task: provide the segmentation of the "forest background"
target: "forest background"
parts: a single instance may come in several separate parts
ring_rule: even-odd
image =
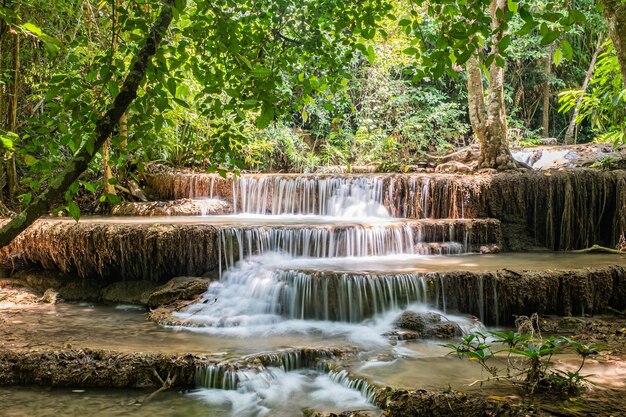
[[[478,95],[488,109],[491,100],[505,120],[502,143],[528,146],[542,143],[543,138],[555,138],[560,143],[603,141],[619,147],[626,136],[626,93],[606,4],[623,13],[626,6],[619,0],[600,3],[588,0],[515,2],[498,0],[466,2],[438,1],[264,1],[170,2],[38,0],[4,1],[0,15],[0,138],[1,142],[0,197],[9,210],[28,206],[82,148],[94,155],[80,181],[71,182],[55,205],[77,218],[81,212],[74,196],[90,194],[96,206],[114,204],[124,199],[150,163],[212,171],[311,172],[327,165],[375,165],[379,171],[401,172],[416,163],[483,140],[472,114]],[[137,88],[137,98],[131,101],[99,153],[93,144],[98,122],[120,93],[135,58],[164,9],[171,6],[174,22],[164,29],[164,39]],[[500,99],[493,81],[503,75]],[[472,76],[478,76],[480,92],[472,91]],[[482,166],[501,168],[493,161]]]

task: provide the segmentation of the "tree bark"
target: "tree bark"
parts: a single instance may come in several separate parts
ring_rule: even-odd
[[[5,99],[6,95],[5,90],[5,83],[3,83],[4,67],[3,43],[4,39],[4,32],[1,32],[0,35],[0,129],[6,129],[6,124],[7,118],[5,114]],[[3,192],[5,188],[6,182],[6,175],[4,165],[0,163],[0,202],[4,207],[4,197]],[[0,27],[4,22],[0,21]],[[0,208],[0,212],[3,211],[1,206]]]
[[[551,48],[548,48],[547,55],[544,59],[545,68],[544,69],[544,73],[545,79],[543,83],[543,95],[542,118],[542,135],[545,139],[549,137],[550,117],[550,102],[551,94],[549,80],[551,72]]]
[[[576,126],[576,120],[578,117],[580,111],[580,107],[585,93],[587,89],[593,74],[598,56],[602,49],[602,45],[604,42],[604,38],[599,38],[595,49],[581,89],[582,92],[578,98],[575,105],[568,127],[565,134],[563,144],[569,144],[574,143],[573,139]]]
[[[14,37],[13,49],[12,58],[13,56],[11,79],[11,95],[9,105],[8,131],[16,133],[17,127],[17,113],[19,89],[19,54],[20,40],[18,32],[14,32]],[[14,151],[5,160],[7,179],[7,193],[9,199],[14,199],[17,187],[17,175]]]
[[[130,69],[120,91],[109,110],[97,121],[93,139],[93,152],[90,146],[83,145],[68,163],[65,169],[53,180],[45,191],[41,194],[22,212],[0,229],[0,247],[6,246],[41,215],[48,211],[50,207],[80,176],[88,167],[96,152],[110,136],[120,119],[137,95],[137,91],[145,76],[151,58],[155,53],[173,18],[173,6],[174,0],[167,0],[161,10],[142,47],[133,58]]]
[[[479,67],[479,63],[476,57],[472,56],[468,60],[466,65],[467,69],[468,106],[470,122],[473,130],[477,138],[481,144],[485,141],[485,126],[487,115],[485,107],[485,100],[482,74]]]
[[[623,81],[626,85],[626,3],[622,0],[601,0],[601,2],[604,7],[604,14],[607,24],[609,36],[612,40],[620,67]]]
[[[101,150],[102,160],[102,166],[104,173],[104,189],[106,194],[111,195],[117,195],[114,185],[112,182],[113,176],[112,169],[109,162],[110,158],[110,153],[111,145],[110,140],[106,140],[103,145]]]
[[[121,149],[125,149],[127,147],[128,143],[128,118],[127,114],[125,114],[120,118],[119,127],[119,135],[121,139],[120,143],[120,147]]]
[[[482,76],[476,57],[471,57],[468,61],[467,67],[468,75],[468,98],[470,118],[473,130],[481,146],[478,164],[478,168],[494,168],[500,170],[515,169],[518,165],[511,155],[509,148],[504,95],[504,68],[498,65],[494,58],[489,70],[489,91],[485,102],[484,90],[482,83]],[[495,46],[499,43],[504,34],[503,22],[498,16],[498,9],[504,15],[507,10],[507,0],[491,0],[490,9],[492,32],[491,44]],[[497,53],[494,48],[493,54]]]

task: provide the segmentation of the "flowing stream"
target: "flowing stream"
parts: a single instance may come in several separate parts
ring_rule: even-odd
[[[85,222],[210,224],[216,226],[221,263],[219,280],[212,282],[200,301],[175,314],[184,325],[164,328],[145,322],[144,312],[103,309],[88,305],[45,307],[38,314],[18,316],[17,325],[51,315],[51,321],[38,321],[36,336],[51,346],[89,346],[90,342],[120,350],[189,351],[226,356],[248,354],[296,346],[317,347],[356,346],[360,352],[354,371],[382,384],[439,387],[450,381],[456,386],[476,378],[476,368],[444,356],[448,352],[435,341],[406,342],[389,339],[397,317],[405,310],[421,312],[437,311],[466,332],[481,326],[473,317],[446,314],[446,293],[427,280],[428,273],[455,270],[480,271],[506,267],[545,268],[559,262],[570,267],[577,262],[584,266],[605,265],[613,260],[599,256],[580,259],[574,256],[547,254],[515,254],[481,255],[469,253],[484,245],[496,244],[497,233],[477,233],[474,221],[464,218],[463,200],[453,209],[460,214],[456,219],[430,219],[429,180],[414,184],[409,191],[420,195],[421,215],[416,221],[392,216],[384,203],[393,197],[393,186],[386,195],[381,176],[332,177],[248,176],[232,182],[233,215],[166,218],[90,218]],[[118,404],[132,404],[132,399],[120,394],[116,404],[104,404],[102,391],[93,390],[81,397],[82,405],[74,410],[88,410],[91,415],[138,415],[157,417],[163,415],[260,417],[297,415],[307,406],[325,410],[372,409],[373,386],[345,371],[329,371],[325,362],[305,363],[301,357],[291,357],[274,366],[241,368],[213,365],[197,370],[196,390],[185,394],[167,394],[172,404],[182,404],[174,411],[150,405],[142,413],[134,414]],[[3,389],[0,395],[16,398],[8,415],[19,415],[20,398],[27,405],[25,390]],[[76,393],[65,390],[57,395],[60,407],[68,407]],[[212,183],[208,195],[189,194],[196,197],[220,198]],[[37,415],[58,415],[60,410],[53,408]],[[437,287],[435,300],[427,285]],[[481,317],[485,305],[480,299]],[[488,227],[499,228],[496,221]]]

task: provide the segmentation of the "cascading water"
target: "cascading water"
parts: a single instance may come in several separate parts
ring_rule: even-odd
[[[428,261],[420,254],[455,253],[469,250],[474,237],[471,223],[467,221],[452,223],[443,221],[395,219],[391,217],[383,205],[383,183],[379,177],[299,177],[264,176],[260,177],[242,177],[233,183],[233,193],[237,211],[251,213],[231,216],[242,219],[251,216],[263,225],[224,226],[219,233],[219,246],[225,265],[219,281],[212,283],[200,302],[177,314],[180,319],[197,326],[196,330],[217,334],[257,334],[315,330],[353,334],[353,324],[369,327],[365,340],[373,340],[372,333],[384,333],[383,327],[390,328],[396,315],[410,305],[422,305],[428,301],[423,274],[399,273],[384,275],[355,274],[350,271],[367,271],[366,263],[382,262],[389,259],[400,263],[400,256],[413,262]],[[315,275],[317,270],[340,270],[347,266],[348,271],[333,278]]]
[[[263,176],[261,177],[240,177],[234,181],[232,190],[235,213],[266,214],[280,215],[285,214],[334,216],[335,217],[362,218],[376,217],[389,218],[389,212],[382,204],[383,196],[383,180],[378,177],[346,177],[324,176],[305,177],[299,176]]]
[[[394,322],[403,310],[426,311],[440,299],[430,300],[425,274],[411,271],[436,259],[425,255],[467,252],[488,233],[476,231],[471,221],[413,220],[392,217],[384,205],[383,181],[381,177],[331,177],[260,176],[239,178],[233,181],[232,198],[235,215],[225,217],[230,221],[219,229],[218,246],[224,263],[219,281],[212,283],[200,301],[175,314],[191,330],[224,337],[257,337],[299,334],[322,334],[329,338],[339,337],[368,349],[389,348],[388,333],[394,329]],[[288,390],[285,380],[319,398],[333,386],[333,394],[347,388],[349,404],[366,403],[373,398],[374,388],[364,380],[351,378],[346,372],[295,371],[283,365],[249,369],[234,369],[222,366],[207,367],[198,372],[198,384],[207,388],[201,394],[208,402],[231,403],[234,415],[263,415],[264,408],[277,406],[268,398],[277,396],[276,389]],[[428,180],[420,188],[423,215],[428,216],[429,184]],[[397,272],[368,272],[391,264],[397,265]],[[408,271],[402,269],[406,263]]]

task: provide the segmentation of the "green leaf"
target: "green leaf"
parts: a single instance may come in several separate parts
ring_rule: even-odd
[[[580,11],[576,9],[574,9],[570,11],[570,14],[576,23],[584,23],[587,21],[587,17]]]
[[[190,109],[190,108],[189,104],[185,101],[177,98],[175,97],[173,97],[172,100],[182,107],[186,109]]]
[[[172,96],[176,96],[176,92],[177,88],[176,79],[173,77],[171,77],[167,80],[166,85],[166,86],[168,90]]]
[[[155,117],[154,124],[154,129],[156,133],[160,133],[163,127],[164,122],[164,118],[162,115],[158,115]]]
[[[563,54],[563,55],[566,59],[571,60],[573,57],[573,49],[570,43],[566,39],[562,39],[561,42],[561,47]]]
[[[21,26],[22,29],[31,33],[37,36],[41,36],[44,32],[38,26],[30,22],[29,22],[22,25]]]
[[[558,67],[561,62],[563,57],[563,53],[561,49],[556,49],[553,54],[553,60],[556,67]]]
[[[24,157],[24,161],[26,165],[30,167],[31,166],[35,165],[38,161],[37,158],[33,157],[32,155],[26,154]]]
[[[519,5],[519,3],[511,0],[508,0],[508,8],[511,12],[516,13],[517,13]]]
[[[539,23],[535,21],[529,21],[531,22],[526,22],[517,32],[518,35],[525,35],[531,32]]]
[[[268,69],[261,66],[257,64],[258,65],[255,65],[252,71],[252,75],[257,78],[266,78],[270,76],[272,72]]]
[[[117,82],[112,80],[107,83],[107,87],[109,91],[109,93],[113,96],[117,96],[119,93],[119,86]]]
[[[274,110],[273,106],[268,105],[264,105],[264,106],[257,120],[256,124],[258,129],[263,129],[269,126],[269,124],[273,121],[274,117]]]
[[[408,19],[402,19],[397,23],[401,26],[407,26],[411,24],[411,21]]]
[[[534,21],[534,17],[532,15],[528,10],[524,4],[523,6],[518,9],[520,17],[526,22],[530,22]]]
[[[546,46],[554,41],[560,36],[560,32],[558,31],[553,31],[551,30],[543,36],[540,42],[542,46]]]
[[[507,49],[511,42],[511,36],[509,35],[507,35],[503,37],[498,44],[498,49],[500,52],[504,52]]]
[[[367,59],[370,65],[373,65],[375,60],[375,52],[372,45],[369,45],[367,48]]]
[[[69,201],[66,207],[67,212],[71,215],[74,220],[78,222],[78,221],[80,217],[80,210],[77,204],[73,201]]]

